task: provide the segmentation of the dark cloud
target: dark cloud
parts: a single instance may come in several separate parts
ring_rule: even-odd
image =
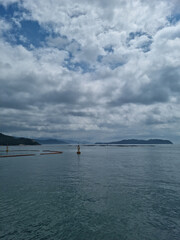
[[[77,111],[69,111],[67,114],[71,116],[80,117],[95,117],[95,114],[87,112]]]
[[[14,132],[14,133],[18,134],[18,132],[28,132],[35,131],[33,132],[37,131],[37,128],[35,127],[29,126],[25,126],[25,127],[15,124],[11,123],[11,126],[10,123],[5,123],[7,124],[2,123],[1,126],[1,131],[5,132],[6,133],[10,133]],[[17,122],[18,124],[18,120],[17,118]]]
[[[180,68],[178,67],[179,68],[171,67],[166,67],[166,69],[164,69],[163,74],[162,72],[160,84],[162,84],[162,87],[166,86],[168,88],[173,92],[178,93],[180,92]]]
[[[41,101],[42,99],[45,103],[64,104],[70,104],[72,105],[77,104],[78,101],[80,97],[80,93],[79,95],[78,92],[71,90],[65,90],[59,91],[53,90],[55,91],[50,91],[46,93],[41,96]]]

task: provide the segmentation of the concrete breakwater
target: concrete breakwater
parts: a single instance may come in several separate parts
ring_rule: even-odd
[[[43,151],[43,153],[37,154],[32,153],[34,154],[8,154],[8,153],[7,151],[3,151],[6,152],[6,155],[0,155],[0,158],[15,157],[31,156],[44,155],[57,154],[61,154],[64,152],[60,151],[54,151],[47,150]],[[37,151],[41,152],[39,150],[35,150],[37,153]],[[21,152],[24,150],[20,150]],[[18,151],[17,149],[16,151]]]

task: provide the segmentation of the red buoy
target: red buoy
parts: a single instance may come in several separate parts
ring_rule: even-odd
[[[77,148],[77,154],[81,154],[80,149],[80,145],[78,145]]]

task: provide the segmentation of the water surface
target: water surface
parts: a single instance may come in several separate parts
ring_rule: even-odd
[[[124,147],[110,146],[81,146],[82,155],[77,156],[75,146],[62,145],[40,146],[32,146],[10,147],[9,154],[26,153],[35,153],[35,156],[11,158],[0,158],[0,239],[7,240],[13,239],[22,240],[36,239],[61,240],[84,240],[89,239],[96,240],[179,240],[180,232],[180,145],[164,145]],[[44,150],[62,150],[64,154],[54,155],[39,155]]]

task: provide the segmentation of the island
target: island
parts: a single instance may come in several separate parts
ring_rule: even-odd
[[[170,140],[154,139],[145,140],[131,139],[126,139],[122,140],[113,142],[98,142],[94,144],[173,144]]]
[[[32,139],[20,137],[21,138],[17,137],[10,136],[0,133],[0,145],[3,146],[12,145],[10,146],[14,145],[12,146],[19,145],[39,145],[41,144],[36,141]]]

